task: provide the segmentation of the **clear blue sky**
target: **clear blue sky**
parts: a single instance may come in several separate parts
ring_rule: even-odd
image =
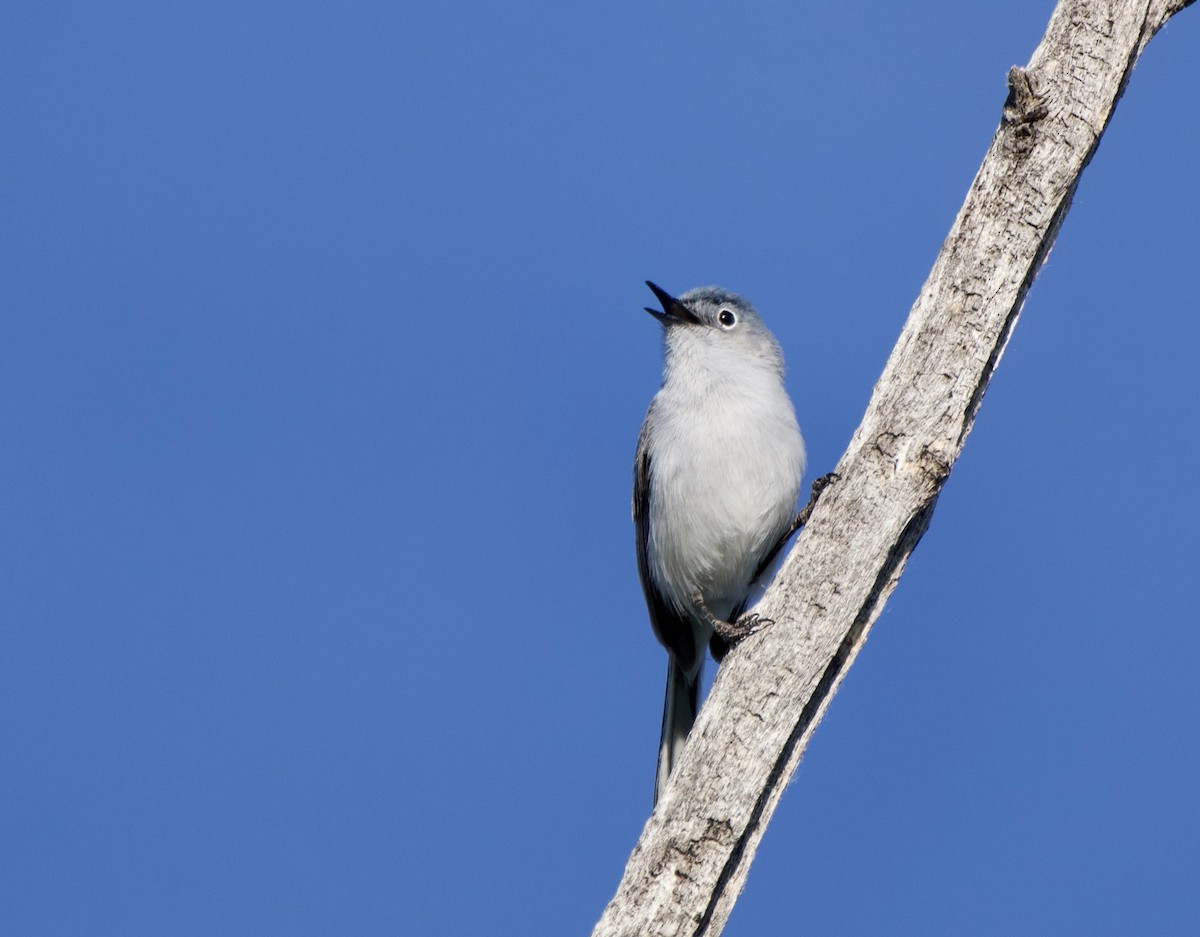
[[[659,327],[644,313],[646,277],[676,291],[716,282],[751,297],[781,340],[814,474],[835,465],[983,154],[1001,111],[1007,67],[1029,60],[1053,3],[926,3],[84,3],[13,2],[0,15],[4,141],[0,148],[0,438],[0,930],[11,935],[559,935],[587,933],[611,895],[650,805],[665,659],[647,627],[634,561],[628,487],[636,430],[660,376]],[[1200,931],[1200,640],[1194,592],[1200,566],[1196,358],[1200,343],[1200,12],[1186,11],[1149,46],[1081,187],[925,538],[784,797],[727,934],[1174,935]]]

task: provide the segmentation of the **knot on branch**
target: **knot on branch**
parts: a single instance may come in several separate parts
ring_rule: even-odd
[[[913,462],[926,478],[934,491],[938,491],[950,474],[953,463],[953,456],[941,447],[927,445],[923,447]]]
[[[1010,130],[1013,147],[1019,155],[1023,155],[1031,149],[1036,139],[1037,123],[1048,115],[1049,109],[1045,99],[1035,89],[1032,74],[1025,68],[1014,66],[1009,70],[1007,77],[1009,91],[1002,111],[1002,125]]]

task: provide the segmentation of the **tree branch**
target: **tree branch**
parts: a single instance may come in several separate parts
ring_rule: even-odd
[[[757,611],[776,623],[742,643],[724,662],[683,755],[628,862],[618,890],[592,935],[719,935],[742,888],[764,829],[811,736],[928,524],[938,495],[961,450],[1027,294],[1058,233],[1083,170],[1091,158],[1141,52],[1160,26],[1193,0],[1061,0],[1028,67],[1010,70],[1008,98],[989,150],[883,371],[861,424],[836,469],[839,479],[827,489]]]

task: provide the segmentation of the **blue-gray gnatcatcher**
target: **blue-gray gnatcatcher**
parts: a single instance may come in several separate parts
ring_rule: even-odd
[[[716,287],[694,289],[676,298],[648,281],[663,310],[647,309],[665,328],[664,382],[651,402],[640,432],[635,459],[633,505],[639,571],[654,632],[670,654],[654,801],[658,800],[695,720],[706,645],[712,640],[715,657],[756,625],[755,615],[737,622],[755,580],[785,538],[800,524],[795,510],[805,465],[805,446],[784,383],[784,361],[780,347],[753,307],[743,298]]]

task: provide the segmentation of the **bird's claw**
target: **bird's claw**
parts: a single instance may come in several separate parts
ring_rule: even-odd
[[[732,622],[726,622],[715,618],[713,624],[714,630],[727,642],[731,645],[738,643],[751,635],[768,626],[774,624],[774,620],[762,616],[757,613],[749,613]]]

